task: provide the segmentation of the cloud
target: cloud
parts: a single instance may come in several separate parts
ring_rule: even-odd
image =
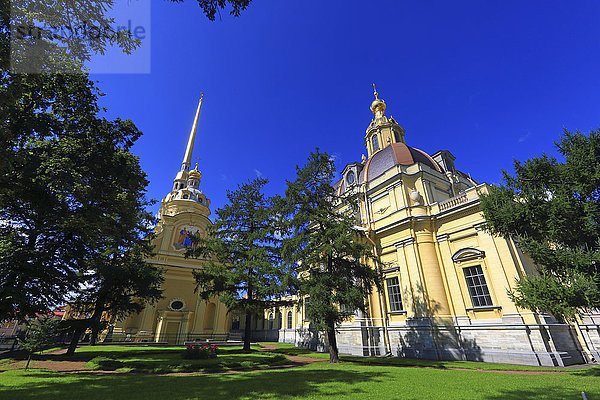
[[[262,172],[259,170],[255,168],[253,170],[257,177],[259,178],[263,176]]]
[[[221,173],[220,175],[221,179],[222,180],[224,181],[228,179],[228,176],[225,174]]]
[[[518,138],[518,143],[522,143],[526,141],[531,135],[531,132],[529,131],[527,131],[527,133]]]

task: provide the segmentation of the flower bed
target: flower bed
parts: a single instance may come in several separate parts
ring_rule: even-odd
[[[189,344],[184,351],[183,356],[184,359],[203,359],[216,358],[218,351],[218,346],[214,344]]]

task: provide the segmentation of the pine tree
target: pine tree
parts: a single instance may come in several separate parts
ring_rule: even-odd
[[[366,310],[367,304],[366,300],[374,285],[380,285],[380,278],[376,270],[366,263],[375,260],[361,230],[357,229],[355,215],[358,204],[355,196],[337,197],[332,185],[335,174],[334,164],[329,155],[316,149],[309,157],[306,165],[301,168],[297,167],[297,179],[289,183],[285,195],[285,214],[289,220],[288,230],[284,245],[284,252],[290,262],[298,263],[298,286],[302,297],[310,299],[307,305],[307,315],[318,331],[326,331],[330,355],[330,362],[335,363],[339,361],[335,331],[336,325],[350,317],[348,310]]]
[[[53,346],[56,342],[57,337],[60,331],[60,320],[49,317],[39,317],[29,322],[28,326],[27,333],[24,339],[19,341],[19,344],[22,349],[28,352],[28,357],[25,369],[28,369],[33,354],[47,349]]]
[[[518,306],[535,311],[549,312],[562,321],[569,321],[585,310],[600,307],[600,131],[593,131],[586,135],[579,132],[572,133],[565,130],[564,135],[555,145],[563,159],[559,161],[554,157],[544,154],[521,163],[515,160],[514,165],[515,172],[514,177],[504,170],[503,185],[492,187],[489,194],[481,196],[481,207],[489,229],[493,233],[514,239],[520,248],[532,258],[538,269],[539,275],[525,277],[519,280],[512,296]]]
[[[290,293],[290,283],[293,277],[291,269],[281,262],[277,218],[270,200],[261,192],[267,183],[266,179],[257,178],[245,184],[238,186],[237,190],[227,192],[229,203],[216,211],[217,219],[208,229],[206,237],[193,237],[194,247],[187,251],[186,256],[203,258],[207,260],[201,269],[194,271],[198,294],[207,300],[213,296],[220,296],[221,301],[232,311],[238,311],[245,314],[244,351],[250,351],[252,318],[270,308],[291,304],[291,302],[282,298]]]

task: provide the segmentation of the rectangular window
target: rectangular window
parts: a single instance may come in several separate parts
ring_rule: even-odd
[[[399,281],[397,276],[392,278],[386,279],[389,299],[389,303],[390,311],[393,312],[403,311],[403,307],[402,302]]]
[[[344,314],[349,316],[353,314],[354,312],[354,311],[351,307],[347,305],[342,303],[340,306],[340,312]]]
[[[481,266],[476,266],[464,268],[464,272],[473,307],[479,307],[492,306],[493,304],[485,279]]]
[[[304,300],[304,319],[307,320],[308,320],[308,309],[310,302],[310,298],[308,297],[307,296]]]

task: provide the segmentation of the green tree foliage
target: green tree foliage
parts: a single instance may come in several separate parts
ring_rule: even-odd
[[[186,256],[201,258],[207,260],[202,268],[194,271],[198,292],[202,298],[207,300],[213,296],[218,296],[230,310],[244,313],[246,317],[244,343],[244,351],[250,351],[252,316],[262,313],[267,309],[291,303],[281,298],[289,294],[293,271],[281,262],[279,243],[277,214],[274,210],[270,200],[262,192],[268,180],[258,178],[239,186],[236,191],[227,191],[229,203],[216,211],[217,221],[209,227],[206,237],[193,236],[193,241],[196,246],[186,252]]]
[[[86,75],[27,75],[5,74],[0,76],[0,160],[0,319],[45,313],[58,304],[70,299],[77,304],[111,305],[116,313],[139,309],[137,302],[156,299],[161,282],[160,271],[142,262],[150,253],[150,243],[146,238],[152,218],[144,209],[150,203],[145,199],[146,175],[140,168],[138,158],[130,153],[130,148],[141,134],[131,121],[109,120],[102,117],[97,102],[98,90]],[[122,307],[122,301],[130,304]]]
[[[240,15],[242,11],[246,9],[252,0],[197,0],[201,8],[204,12],[206,16],[209,20],[214,21],[218,12],[220,16],[220,10],[230,9],[230,14],[236,17]],[[170,0],[176,2],[181,2],[184,0]]]
[[[115,46],[128,54],[134,51],[142,42],[134,37],[131,32],[116,29],[116,22],[108,15],[114,4],[115,0],[59,0],[48,2],[33,0],[0,1],[0,47],[0,60],[3,69],[24,72],[67,73],[80,72],[84,64],[94,54],[104,54],[107,48]],[[220,10],[229,10],[231,15],[236,17],[250,5],[251,0],[198,0],[198,4],[209,20],[213,21]],[[178,3],[184,0],[170,0]]]
[[[530,256],[538,267],[540,275],[521,278],[512,295],[517,305],[531,310],[549,312],[560,320],[569,320],[583,310],[600,307],[600,131],[593,131],[586,135],[579,132],[572,133],[565,130],[563,137],[555,144],[562,157],[561,161],[545,154],[523,162],[514,161],[514,177],[504,170],[503,185],[491,187],[490,193],[481,197],[481,207],[490,231],[495,234],[513,238],[522,250]]]
[[[309,157],[306,165],[301,168],[297,167],[297,179],[289,183],[285,195],[285,215],[289,219],[288,236],[284,242],[284,252],[291,262],[298,263],[299,283],[300,294],[310,298],[307,308],[308,317],[317,329],[327,333],[330,355],[330,362],[339,362],[335,333],[335,326],[349,317],[349,310],[366,310],[367,304],[366,300],[374,285],[380,285],[380,278],[375,269],[367,265],[368,260],[376,261],[362,232],[356,227],[356,216],[358,201],[354,196],[338,197],[332,185],[335,174],[334,164],[329,155],[316,149]]]
[[[28,325],[27,333],[25,337],[19,344],[22,349],[28,352],[28,358],[25,369],[28,369],[32,355],[52,347],[56,342],[57,337],[60,333],[60,320],[49,317],[40,317],[31,321]]]

